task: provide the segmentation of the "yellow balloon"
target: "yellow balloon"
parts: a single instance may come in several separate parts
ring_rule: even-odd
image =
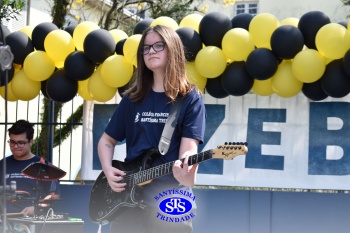
[[[89,92],[90,94],[95,101],[102,102],[106,102],[110,100],[115,96],[117,92],[117,88],[108,86],[108,85],[103,82],[100,72],[100,67],[96,70],[95,70],[91,77],[90,76],[88,86]]]
[[[35,27],[33,26],[27,25],[29,26],[26,26],[20,29],[19,31],[23,32],[24,33],[31,39],[32,39],[32,32]]]
[[[280,24],[277,18],[273,15],[269,13],[261,13],[253,17],[249,25],[249,31],[253,39],[254,43],[256,47],[261,48],[261,47],[271,49],[270,40],[272,35],[276,28],[277,28],[281,25]]]
[[[259,80],[255,79],[254,82],[252,89],[253,92],[258,95],[263,96],[268,96],[273,94],[274,92],[272,88],[272,80],[270,77],[269,79],[263,80]]]
[[[54,63],[56,68],[59,69],[64,68],[64,61],[58,61]]]
[[[173,29],[173,30],[177,30],[179,27],[178,23],[173,19],[167,16],[161,16],[153,20],[151,24],[149,25],[152,26],[161,25],[169,27]]]
[[[22,69],[16,73],[11,81],[12,85],[11,88],[14,95],[20,100],[24,101],[28,101],[33,99],[40,93],[41,87],[41,82],[37,81],[34,81],[26,76],[24,70]]]
[[[303,83],[294,77],[291,66],[292,66],[292,62],[289,60],[285,60],[280,63],[276,72],[271,78],[272,80],[272,88],[276,94],[282,97],[287,98],[297,95],[301,90],[303,85]]]
[[[316,81],[321,78],[325,71],[326,67],[326,63],[323,56],[316,50],[312,49],[308,49],[300,51],[297,55],[296,55],[292,61],[292,71],[295,78],[302,82],[307,83],[311,83]]]
[[[317,49],[322,56],[332,59],[341,59],[350,48],[350,34],[348,30],[343,26],[337,23],[330,23],[325,25],[319,29],[316,35],[315,42]]]
[[[287,18],[281,21],[281,25],[291,25],[297,27],[298,27],[299,21],[299,19],[298,18],[290,17],[288,18]]]
[[[189,27],[196,31],[198,34],[199,32],[199,26],[201,21],[203,17],[202,15],[193,13],[186,16],[182,19],[179,25],[179,28],[185,27]]]
[[[331,62],[335,60],[336,59],[334,59],[323,57],[326,64],[327,65]]]
[[[133,75],[134,71],[133,65],[123,56],[121,55],[113,55],[109,57],[102,63],[101,68],[101,76],[104,83],[112,87],[121,87],[127,84],[131,79]]]
[[[126,39],[126,40],[123,47],[123,53],[125,57],[127,60],[128,61],[136,67],[137,67],[137,51],[142,35],[140,34],[135,34]]]
[[[12,82],[9,82],[7,86],[7,100],[11,102],[14,102],[20,100],[13,94],[12,89]],[[6,100],[5,91],[5,86],[1,86],[0,89],[0,94],[4,100]]]
[[[63,30],[53,30],[45,37],[44,44],[45,51],[54,62],[59,64],[64,62],[67,56],[71,53],[75,51],[75,47],[73,39],[69,33]]]
[[[198,72],[203,76],[207,78],[215,78],[222,74],[225,70],[227,64],[225,55],[221,49],[215,46],[207,46],[200,50],[197,55],[195,59],[195,65]]]
[[[113,37],[116,44],[117,43],[120,41],[120,40],[128,38],[128,35],[123,31],[119,29],[113,29],[109,31]]]
[[[18,70],[22,69],[22,65],[13,63],[14,68],[15,72],[20,71]]]
[[[222,49],[227,59],[229,59],[232,61],[242,61],[246,60],[249,54],[254,50],[255,46],[254,47],[254,42],[250,34],[246,29],[240,28],[236,28],[229,30],[224,36],[222,40]]]
[[[46,52],[38,50],[30,53],[25,59],[23,65],[23,69],[25,73],[26,76],[34,81],[43,81],[49,78],[53,73],[55,69],[55,65],[52,59],[48,56]]]
[[[194,84],[195,85],[202,91],[204,91],[207,82],[207,78],[206,78],[200,74],[197,70],[194,62],[186,62],[186,73],[190,83]]]
[[[84,21],[84,22],[78,24],[75,28],[73,32],[73,39],[76,49],[80,51],[84,51],[84,47],[83,47],[86,36],[92,31],[100,28],[98,25],[92,22],[88,21]]]
[[[83,80],[82,81],[78,81],[78,93],[84,100],[88,101],[92,101],[94,100],[89,91],[88,85],[89,83],[90,78]]]

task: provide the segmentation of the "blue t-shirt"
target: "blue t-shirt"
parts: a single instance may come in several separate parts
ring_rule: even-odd
[[[13,155],[6,157],[6,183],[7,185],[11,184],[11,181],[16,181],[16,191],[24,191],[30,193],[30,198],[26,197],[21,200],[9,200],[7,203],[7,213],[17,213],[21,212],[24,208],[29,206],[33,206],[34,201],[37,197],[37,193],[39,195],[39,199],[45,198],[48,194],[49,195],[53,193],[57,195],[60,194],[59,181],[38,181],[23,174],[20,172],[32,163],[39,162],[41,157],[36,155],[32,158],[28,160],[16,160]],[[0,184],[3,180],[3,159],[0,162]]]
[[[153,148],[157,149],[163,130],[165,124],[171,108],[170,99],[166,96],[164,92],[154,92],[152,89],[141,103],[137,103],[133,102],[125,95],[120,102],[104,132],[119,142],[126,140],[126,149],[127,153],[125,161],[130,162],[150,149]],[[203,100],[201,95],[193,90],[184,98],[176,127],[173,134],[168,152],[163,156],[159,156],[157,160],[154,162],[153,166],[173,161],[178,159],[181,140],[182,137],[197,139],[202,143],[204,139],[205,123],[205,109]],[[148,191],[158,185],[154,192],[158,192],[165,188],[164,182],[173,185],[179,185],[171,173],[169,175],[153,180],[151,184],[145,186],[144,190]]]

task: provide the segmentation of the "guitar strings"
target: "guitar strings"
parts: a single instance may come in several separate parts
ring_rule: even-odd
[[[151,179],[142,180],[142,178],[146,178],[148,173],[148,177],[150,176],[156,171],[163,171],[163,169],[167,169],[168,170],[174,166],[175,161],[171,161],[173,162],[170,162],[163,164],[144,170],[128,175],[126,175],[123,179],[123,181],[130,182],[128,181],[133,181],[135,180],[134,177],[139,178],[140,182],[135,182],[136,184],[144,182]],[[212,150],[208,150],[189,157],[189,161],[192,162],[190,165],[194,164],[193,163],[193,160],[198,161],[198,157],[202,157],[203,160],[199,162],[205,161],[204,156],[212,153]],[[170,172],[163,174],[164,175],[169,174],[173,171],[171,170]],[[182,163],[184,160],[185,159],[181,159]]]

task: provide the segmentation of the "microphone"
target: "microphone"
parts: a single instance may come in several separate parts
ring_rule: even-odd
[[[0,185],[0,193],[6,192],[4,193],[8,194],[14,194],[16,190],[16,181],[11,181],[10,185]]]

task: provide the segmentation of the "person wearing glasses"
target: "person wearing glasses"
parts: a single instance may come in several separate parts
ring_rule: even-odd
[[[126,192],[126,180],[122,179],[127,173],[112,166],[112,161],[116,144],[125,140],[127,154],[124,162],[133,162],[151,148],[157,148],[168,116],[173,102],[178,98],[183,99],[178,119],[170,144],[168,152],[164,155],[160,155],[153,159],[151,167],[166,163],[173,162],[172,170],[170,174],[154,179],[148,184],[142,186],[142,191],[137,194],[142,201],[146,208],[122,208],[120,213],[111,223],[110,232],[192,232],[192,218],[172,223],[159,208],[158,194],[166,192],[166,197],[171,197],[175,192],[192,194],[191,186],[195,184],[197,169],[197,164],[188,165],[188,156],[197,154],[198,145],[204,141],[205,121],[205,108],[201,93],[196,86],[190,83],[187,78],[185,68],[186,60],[183,45],[179,36],[174,30],[166,26],[157,25],[147,28],[143,33],[137,51],[137,68],[129,87],[124,93],[123,97],[115,111],[98,143],[98,153],[103,171],[113,192]],[[172,209],[180,206],[172,202]],[[179,159],[184,159],[182,163]]]
[[[8,129],[9,137],[8,142],[12,155],[6,157],[6,184],[10,185],[12,180],[16,182],[16,198],[7,201],[7,213],[15,213],[22,214],[26,216],[31,216],[35,214],[39,214],[35,208],[35,202],[38,198],[39,200],[59,197],[60,192],[59,185],[59,181],[39,181],[22,174],[21,171],[31,164],[39,161],[49,163],[38,155],[34,155],[31,151],[31,147],[33,143],[34,129],[33,124],[25,120],[18,120]],[[3,183],[3,178],[4,158],[0,162],[0,182]]]

